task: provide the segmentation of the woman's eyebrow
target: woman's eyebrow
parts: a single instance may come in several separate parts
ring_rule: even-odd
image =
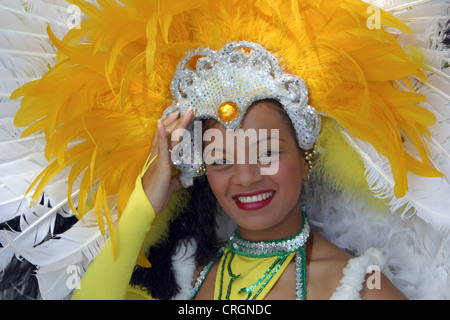
[[[256,145],[266,141],[270,141],[269,142],[276,139],[276,140],[281,141],[285,143],[287,143],[287,140],[282,138],[276,137],[265,137],[256,141],[251,144],[252,146],[256,144]],[[226,147],[225,149],[218,147],[214,147],[216,146],[208,147],[212,144],[208,144],[204,149],[204,151],[210,151],[210,149],[215,151],[218,152],[226,152]]]
[[[260,139],[253,144],[259,144],[266,141],[271,141],[277,139],[275,140],[281,141],[287,143],[287,140],[279,137],[275,137],[267,136],[269,137],[265,137]]]

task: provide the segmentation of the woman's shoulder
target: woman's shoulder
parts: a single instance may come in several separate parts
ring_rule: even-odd
[[[309,271],[308,288],[308,299],[405,299],[405,297],[390,281],[381,271],[385,265],[386,261],[380,250],[373,248],[369,248],[365,253],[360,256],[356,257],[338,247],[315,232],[314,241]]]
[[[317,233],[314,233],[313,248],[312,246],[310,261],[308,270],[307,299],[318,300],[326,300],[330,298],[337,287],[338,287],[343,276],[343,271],[349,261],[353,256],[338,247]]]

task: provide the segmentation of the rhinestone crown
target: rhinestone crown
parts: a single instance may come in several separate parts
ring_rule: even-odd
[[[255,101],[266,99],[275,99],[281,103],[289,116],[295,130],[299,147],[305,150],[312,149],[314,144],[318,137],[321,126],[320,116],[314,108],[308,104],[308,91],[304,82],[300,77],[284,72],[275,56],[258,44],[245,41],[227,43],[221,50],[215,51],[208,48],[199,48],[188,51],[177,67],[171,86],[171,91],[175,102],[164,111],[163,118],[178,109],[182,115],[190,106],[196,108],[196,120],[212,118],[218,121],[227,129],[236,129],[240,124],[248,107]],[[189,163],[180,162],[173,164],[182,171],[181,180],[185,186],[191,186],[193,177],[203,174],[201,168],[202,162],[193,157]],[[191,140],[193,153],[198,155],[201,150],[194,150],[202,146],[196,146]],[[193,137],[193,125],[188,128]],[[191,67],[192,63],[196,59],[195,69]]]

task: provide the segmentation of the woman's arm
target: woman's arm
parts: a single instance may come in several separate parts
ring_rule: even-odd
[[[76,290],[71,299],[124,299],[126,294],[130,279],[140,250],[145,237],[155,216],[153,208],[144,191],[141,181],[141,177],[138,177],[135,189],[131,195],[127,205],[118,222],[115,230],[117,241],[117,256],[114,258],[111,239],[108,240],[81,280],[80,289]]]
[[[173,147],[169,141],[173,131],[177,129],[185,129],[194,119],[194,109],[189,109],[181,118],[177,112],[172,114],[161,122],[158,120],[158,129],[153,140],[150,155],[151,159],[137,179],[135,188],[130,197],[126,207],[113,231],[116,235],[117,254],[114,258],[111,237],[106,243],[98,255],[91,264],[82,279],[80,286],[73,295],[71,299],[125,299],[130,279],[145,237],[155,216],[166,207],[174,191],[183,187],[177,176],[172,176],[172,163],[170,158],[169,147]]]
[[[380,283],[376,285],[371,285],[369,288],[369,275],[366,276],[366,281],[364,282],[363,289],[361,292],[361,296],[363,300],[407,300],[407,297],[393,285],[391,281],[381,272],[378,279]]]

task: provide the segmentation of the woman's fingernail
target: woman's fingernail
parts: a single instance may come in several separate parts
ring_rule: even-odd
[[[190,105],[185,112],[184,115],[185,116],[189,116],[193,111],[193,109]]]

